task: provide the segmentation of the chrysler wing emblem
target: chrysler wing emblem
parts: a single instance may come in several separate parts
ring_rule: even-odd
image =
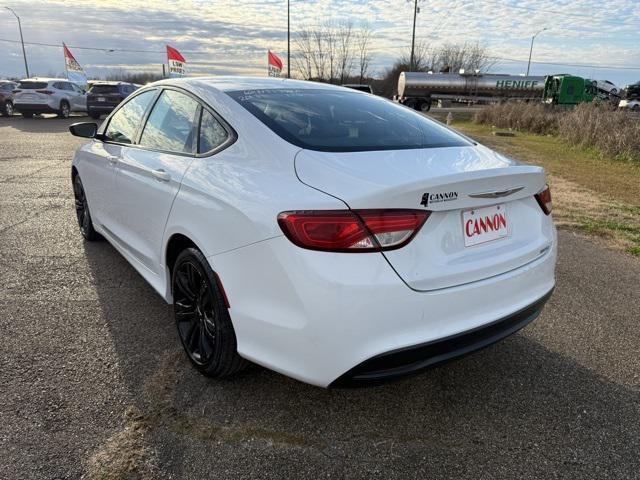
[[[467,196],[474,198],[499,198],[508,196],[521,190],[525,187],[523,186],[519,186],[511,189],[495,191],[482,192],[478,193],[470,194]]]

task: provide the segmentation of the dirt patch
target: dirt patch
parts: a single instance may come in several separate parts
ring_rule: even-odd
[[[88,462],[87,474],[83,478],[90,480],[151,480],[168,477],[160,474],[156,466],[154,452],[145,443],[144,438],[149,426],[146,418],[138,408],[132,406],[127,408],[123,416],[123,428],[110,437],[100,449],[91,456]]]

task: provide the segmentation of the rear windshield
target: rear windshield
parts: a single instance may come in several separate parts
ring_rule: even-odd
[[[470,142],[441,125],[407,108],[375,96],[348,91],[311,89],[273,89],[269,90],[251,90],[233,91],[227,93],[282,138],[293,144],[306,149],[338,152],[407,149],[461,146],[469,146]]]
[[[95,85],[90,89],[89,93],[96,94],[102,94],[119,93],[119,90],[117,85]]]
[[[24,82],[20,82],[18,88],[21,89],[43,89],[47,87],[47,82],[37,82],[28,81]]]

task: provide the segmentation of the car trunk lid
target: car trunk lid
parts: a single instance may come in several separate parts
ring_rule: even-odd
[[[403,280],[413,289],[424,291],[450,287],[491,277],[519,267],[536,259],[550,247],[553,237],[553,229],[533,196],[544,188],[544,172],[540,167],[521,165],[482,146],[423,149],[338,153],[303,150],[296,156],[295,167],[301,181],[342,200],[352,209],[396,208],[430,210],[431,215],[416,237],[407,245],[399,249],[384,252],[385,257]]]

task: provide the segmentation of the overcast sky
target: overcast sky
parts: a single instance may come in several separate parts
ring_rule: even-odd
[[[25,42],[60,44],[64,41],[91,78],[122,70],[160,70],[165,61],[164,46],[170,44],[182,52],[188,63],[188,74],[233,74],[266,75],[266,49],[274,50],[286,62],[286,0],[191,0],[157,1],[102,0],[98,1],[0,0],[0,5],[12,7],[21,17]],[[531,74],[571,73],[597,79],[608,79],[621,86],[640,81],[640,0],[509,0],[429,0],[420,2],[421,8],[417,22],[417,37],[434,47],[447,42],[479,41],[486,45],[491,55],[502,58],[492,69],[500,73],[525,73],[531,34],[547,27],[536,39]],[[399,54],[408,51],[410,45],[413,4],[412,0],[323,0],[313,1],[291,0],[291,23],[292,35],[303,26],[312,26],[327,20],[351,20],[357,25],[366,21],[374,30],[372,71],[380,75]],[[6,11],[0,15],[0,77],[25,75],[20,45],[17,21]],[[30,74],[47,75],[64,71],[62,48],[26,45]],[[72,46],[114,49],[144,50],[144,52],[109,52],[79,49]],[[576,67],[549,63],[627,67],[619,68]]]

